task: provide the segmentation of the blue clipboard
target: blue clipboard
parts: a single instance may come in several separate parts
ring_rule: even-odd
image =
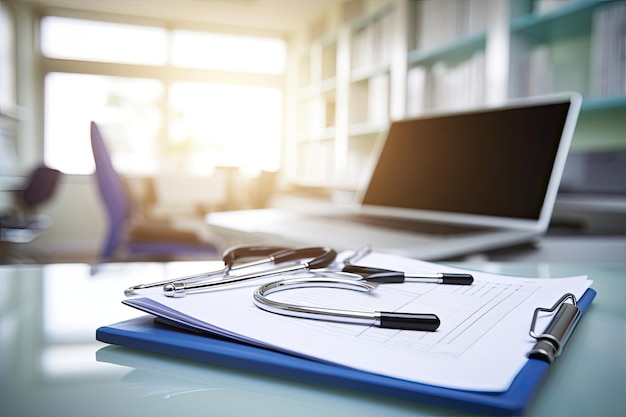
[[[224,366],[320,384],[419,403],[483,415],[522,415],[533,395],[538,389],[549,368],[549,363],[539,359],[529,359],[506,392],[492,393],[458,390],[417,383],[378,375],[345,367],[323,363],[213,336],[189,331],[157,322],[154,316],[147,315],[142,317],[98,328],[96,334],[96,339],[102,342]],[[589,288],[576,304],[583,315],[595,298],[596,292]]]

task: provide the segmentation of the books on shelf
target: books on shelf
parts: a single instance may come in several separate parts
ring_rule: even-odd
[[[351,125],[356,124],[384,124],[388,122],[389,118],[389,75],[385,73],[367,79],[362,81],[351,83],[350,88],[349,122]]]
[[[351,41],[351,69],[354,70],[389,64],[390,50],[393,38],[393,12],[388,12],[378,18],[370,24],[368,24],[354,31]]]
[[[332,140],[320,140],[314,141],[303,141],[298,144],[297,167],[297,173],[302,183],[321,184],[327,181],[333,180],[335,173],[335,159],[334,144]]]
[[[621,95],[626,93],[626,2],[614,2],[597,8],[594,12],[592,20],[591,39],[591,45],[590,88],[591,96],[606,96]]]
[[[388,122],[389,118],[389,77],[387,73],[370,78],[368,81],[368,99],[367,97],[368,109],[367,122],[371,124],[383,124]]]
[[[574,36],[563,37],[534,44],[524,39],[519,40],[518,60],[511,69],[511,78],[510,93],[512,97],[532,96],[563,90],[576,90],[592,97],[601,97],[620,96],[626,94],[626,2],[612,2],[605,4],[599,4],[592,9],[589,38]],[[546,13],[569,2],[565,1],[542,1],[542,7],[535,7],[535,13]]]
[[[415,116],[430,110],[448,110],[468,108],[484,104],[485,98],[485,60],[484,53],[481,51],[474,54],[471,58],[456,65],[449,65],[442,61],[430,67],[417,66],[410,69],[407,78],[407,116]]]
[[[416,47],[421,48],[426,48],[446,43],[466,34],[473,33],[486,28],[489,14],[489,2],[482,0],[448,0],[444,1],[432,0],[425,0],[417,3],[416,18]]]
[[[564,6],[578,0],[535,0],[533,4],[533,11],[540,14],[550,12]]]
[[[513,97],[522,97],[545,94],[552,92],[553,88],[550,45],[546,44],[538,44],[530,49],[521,56],[512,71],[516,75],[512,77],[510,89],[510,95]]]
[[[432,111],[467,109],[485,105],[488,96],[515,98],[547,94],[557,91],[579,91],[592,101],[595,109],[622,105],[626,92],[626,1],[538,0],[512,5],[508,13],[493,9],[494,2],[485,0],[423,0],[405,3],[382,0],[354,0],[344,3],[340,21],[335,21],[336,13],[326,16],[334,30],[315,31],[314,43],[298,61],[300,67],[296,130],[298,139],[327,141],[327,148],[319,157],[333,156],[336,160],[321,169],[298,169],[333,182],[336,177],[346,178],[346,172],[360,165],[371,151],[363,147],[352,148],[351,142],[370,136],[373,130],[384,128],[390,117],[413,117]],[[506,33],[508,50],[500,55],[490,52],[502,19],[509,29]],[[491,84],[485,73],[501,65],[507,66],[504,82]],[[293,153],[299,154],[298,163],[305,158],[319,158],[313,151],[301,155],[294,144]]]
[[[336,105],[334,97],[330,94],[315,96],[302,101],[299,105],[299,110],[302,116],[298,120],[299,124],[298,126],[299,132],[311,132],[312,134],[319,135],[319,132],[335,126],[335,119]]]

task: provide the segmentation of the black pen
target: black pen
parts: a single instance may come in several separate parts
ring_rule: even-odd
[[[436,273],[432,274],[412,273],[408,273],[384,269],[354,265],[348,264],[341,271],[354,274],[361,276],[363,280],[381,283],[394,283],[413,282],[432,283],[454,285],[471,285],[474,281],[472,274],[460,273]]]

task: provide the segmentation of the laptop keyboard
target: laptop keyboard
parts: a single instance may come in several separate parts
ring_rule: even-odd
[[[447,224],[408,219],[381,217],[362,214],[349,214],[351,215],[331,216],[333,218],[365,225],[378,227],[395,230],[431,235],[437,235],[444,236],[469,234],[483,231],[487,228],[483,226],[472,226]]]

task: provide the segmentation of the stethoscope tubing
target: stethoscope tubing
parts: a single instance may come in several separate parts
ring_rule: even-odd
[[[263,285],[255,290],[253,297],[255,305],[262,309],[273,313],[302,318],[320,319],[322,316],[329,320],[333,318],[337,321],[355,324],[368,324],[373,325],[375,321],[375,316],[373,312],[352,311],[335,309],[305,306],[280,302],[267,298],[267,296],[273,293],[289,289],[320,287],[326,288],[347,289],[365,292],[371,292],[379,285],[370,282],[345,279],[317,278],[294,278],[271,282]]]
[[[226,285],[238,283],[254,279],[265,278],[278,275],[287,274],[303,271],[310,271],[317,268],[324,268],[334,261],[337,255],[336,251],[330,248],[322,247],[316,247],[297,250],[288,250],[273,255],[271,262],[277,263],[292,259],[296,257],[302,258],[315,257],[308,262],[296,262],[288,264],[284,266],[237,276],[225,277],[211,281],[193,282],[191,283],[180,280],[168,283],[163,286],[164,295],[173,298],[180,298],[193,293],[202,292]]]
[[[358,266],[353,263],[371,252],[371,247],[367,245],[358,250],[351,256],[343,261],[343,270],[327,269],[338,255],[333,249],[326,247],[313,247],[300,249],[266,246],[245,246],[229,248],[223,255],[224,268],[210,272],[146,284],[135,285],[124,290],[127,296],[135,294],[137,290],[162,286],[164,294],[169,297],[180,298],[189,294],[217,289],[227,285],[241,283],[250,280],[300,272],[310,272],[315,276],[290,278],[267,283],[257,288],[253,295],[254,305],[269,312],[293,317],[405,330],[435,331],[440,326],[440,320],[435,314],[345,310],[283,303],[267,297],[273,293],[289,289],[319,287],[354,290],[368,293],[376,289],[380,283],[425,282],[440,284],[471,285],[473,278],[470,274],[451,274],[447,273],[427,274],[414,274],[377,268]],[[281,266],[241,275],[231,275],[234,271],[267,264],[284,264]],[[259,257],[248,262],[236,263],[242,259]]]
[[[201,281],[206,281],[207,279],[216,278],[224,275],[229,272],[229,268],[230,267],[226,266],[219,270],[193,275],[164,280],[150,283],[134,285],[125,289],[124,292],[125,296],[129,296],[136,295],[136,291],[146,289],[157,287],[162,287],[166,285],[181,281],[186,281],[184,282],[191,283]]]
[[[301,249],[297,249],[273,246],[232,246],[223,253],[222,260],[225,266],[218,270],[192,275],[170,279],[144,284],[140,284],[129,287],[124,291],[126,296],[136,295],[136,291],[156,287],[164,287],[176,283],[183,282],[188,286],[192,284],[194,288],[200,287],[199,282],[210,282],[217,281],[221,278],[227,277],[233,272],[248,268],[270,264],[277,264],[292,261],[299,259],[314,258],[323,255],[325,261],[327,256],[332,256],[328,252],[328,248],[313,247]],[[237,263],[239,260],[252,257],[262,257],[247,262]]]
[[[305,278],[293,278],[267,283],[257,288],[253,295],[254,304],[261,309],[272,313],[299,318],[303,318],[351,324],[356,324],[404,330],[436,331],[440,324],[440,320],[435,314],[415,313],[398,313],[394,312],[342,310],[286,303],[270,299],[267,296],[278,291],[293,289],[317,287],[347,289],[370,293],[377,288],[379,284],[362,280],[317,277],[317,278],[309,277]]]
[[[288,256],[293,254],[294,250],[289,248],[272,246],[236,246],[230,248],[223,253],[222,260],[224,264],[223,268],[213,271],[183,277],[179,277],[145,284],[140,284],[129,287],[124,291],[126,296],[130,296],[135,295],[137,290],[160,287],[177,282],[184,282],[191,283],[213,279],[224,276],[231,272],[246,268],[284,261]],[[262,258],[243,263],[236,263],[239,259],[253,256]]]

